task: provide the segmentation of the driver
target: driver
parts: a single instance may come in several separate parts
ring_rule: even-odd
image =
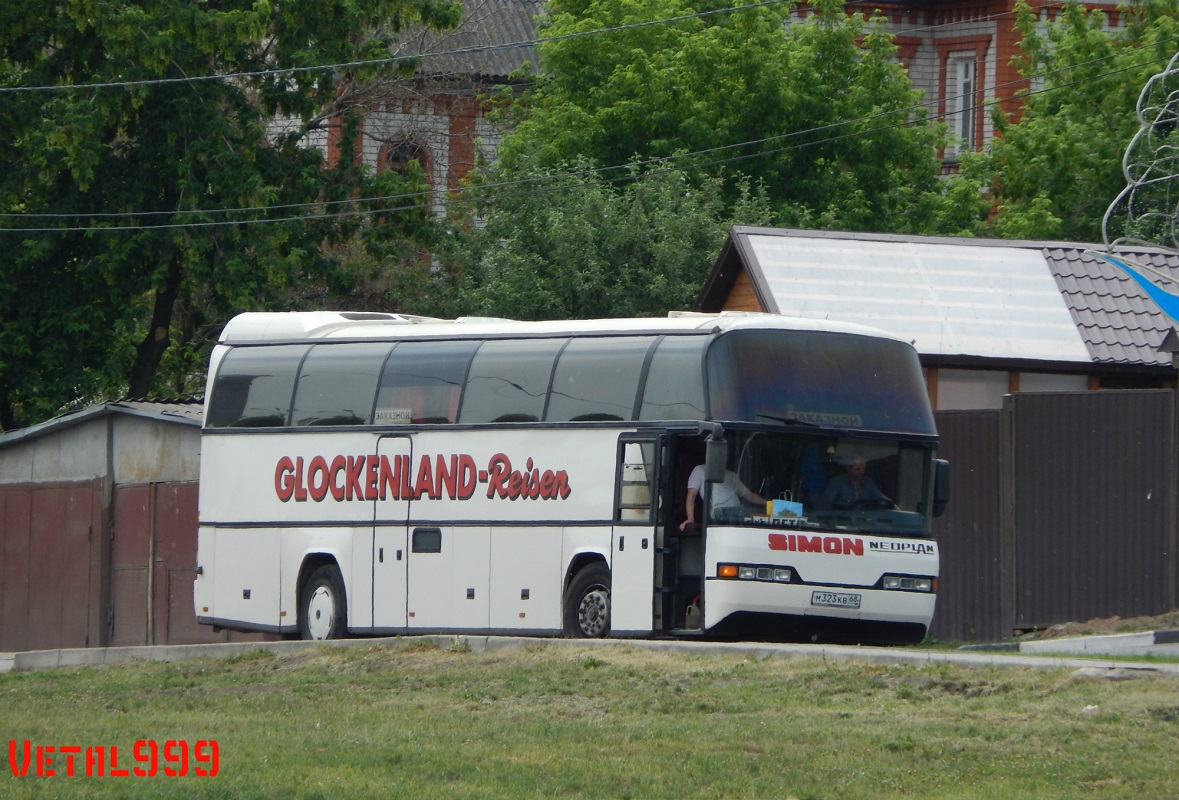
[[[866,459],[861,455],[855,455],[847,465],[845,473],[837,475],[830,480],[824,492],[825,499],[831,508],[850,508],[867,504],[885,504],[892,505],[892,501],[886,497],[873,480],[865,475],[866,467]]]

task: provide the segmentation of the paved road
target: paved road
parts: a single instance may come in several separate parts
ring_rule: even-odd
[[[934,651],[915,648],[893,648],[805,644],[726,643],[693,641],[643,640],[605,640],[599,641],[477,636],[424,636],[444,649],[458,643],[473,652],[503,651],[540,645],[552,647],[636,647],[657,650],[707,651],[742,654],[751,657],[805,658],[895,664],[952,663],[981,666],[1090,669],[1095,670],[1148,670],[1179,675],[1179,663],[1133,662],[1100,656],[1134,657],[1149,653],[1179,655],[1179,631],[1029,642],[992,649]],[[406,638],[386,639],[358,639],[323,642],[280,641],[129,647],[87,648],[0,653],[0,672],[41,670],[154,661],[175,662],[240,655],[257,649],[283,653],[318,647],[369,647],[383,643],[396,646],[406,643]]]

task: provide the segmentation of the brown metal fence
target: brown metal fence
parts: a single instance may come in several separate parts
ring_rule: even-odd
[[[0,487],[0,612],[0,651],[77,647],[98,644],[101,555],[95,532],[101,528],[101,485],[98,480],[65,484]]]
[[[1030,627],[1069,619],[1153,614],[1172,609],[1175,597],[1175,501],[1176,491],[1173,392],[1159,390],[1150,392],[1104,392],[1062,396],[1032,395],[1010,397],[1015,485],[1013,502],[1015,575],[1015,626]]]
[[[216,631],[197,623],[192,603],[192,582],[196,574],[197,482],[171,482],[117,486],[112,493],[113,511],[110,525],[105,522],[102,481],[90,481],[0,486],[0,652],[110,645],[178,644],[274,638],[269,635]]]
[[[941,455],[952,462],[953,494],[946,515],[935,524],[942,555],[939,606],[931,633],[943,639],[990,640],[1005,638],[1014,630],[1100,617],[1158,614],[1176,607],[1176,530],[1177,496],[1175,393],[1167,390],[1010,395],[1001,412],[940,412]]]
[[[938,600],[932,634],[946,640],[975,641],[996,640],[1003,637],[1000,579],[1002,562],[1000,556],[1000,505],[997,501],[1000,476],[1000,411],[971,412],[940,412],[937,421],[941,442],[938,455],[951,461],[951,498],[944,515],[935,521],[941,560]]]

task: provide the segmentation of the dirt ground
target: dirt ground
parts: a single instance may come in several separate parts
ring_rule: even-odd
[[[1084,622],[1071,622],[1054,625],[1045,629],[1029,631],[1018,637],[1022,641],[1090,635],[1103,635],[1161,630],[1179,630],[1179,609],[1161,615],[1127,618],[1115,617],[1100,619],[1094,619]]]

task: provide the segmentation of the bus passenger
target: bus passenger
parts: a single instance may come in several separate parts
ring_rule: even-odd
[[[713,485],[711,493],[712,501],[712,518],[719,521],[732,522],[738,521],[742,514],[743,502],[765,510],[766,500],[745,486],[733,471],[726,469],[724,482]],[[686,519],[679,527],[682,532],[689,526],[695,524],[695,504],[702,491],[704,483],[705,466],[701,464],[693,469],[688,479],[685,503]]]

